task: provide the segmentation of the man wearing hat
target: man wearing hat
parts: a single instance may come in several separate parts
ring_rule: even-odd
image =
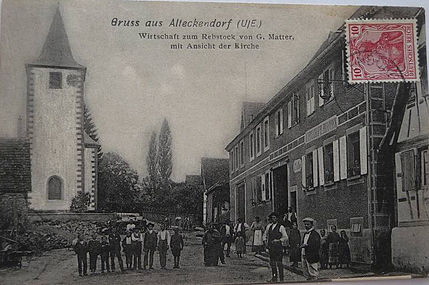
[[[318,278],[319,272],[319,264],[320,258],[319,254],[321,238],[319,234],[314,228],[315,220],[308,217],[303,219],[304,225],[306,231],[303,235],[301,249],[302,247],[301,256],[304,276],[309,280],[314,280]]]
[[[284,269],[282,260],[283,258],[283,245],[287,242],[288,238],[285,227],[278,222],[278,214],[274,212],[269,215],[272,224],[267,227],[265,235],[266,237],[267,247],[269,251],[270,263],[272,270],[272,279],[268,282],[277,282],[278,280],[283,281],[284,279]]]

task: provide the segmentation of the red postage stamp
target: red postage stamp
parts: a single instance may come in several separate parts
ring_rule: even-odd
[[[401,19],[396,20],[350,20],[346,21],[346,31],[348,70],[349,83],[377,82],[418,81],[419,77],[417,49],[416,26],[416,22],[413,18],[405,20]]]

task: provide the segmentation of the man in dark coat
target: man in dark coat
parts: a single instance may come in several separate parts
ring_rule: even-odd
[[[233,240],[234,233],[229,220],[227,220],[222,226],[220,230],[220,232],[222,239],[222,251],[225,247],[225,243],[227,245],[226,254],[227,257],[230,257],[230,250],[231,244]]]
[[[274,212],[268,215],[272,222],[267,228],[265,234],[267,243],[267,247],[269,251],[270,264],[272,271],[272,279],[268,282],[277,282],[279,277],[280,282],[284,280],[283,254],[283,246],[288,240],[288,238],[285,227],[278,222],[278,214]]]
[[[111,229],[111,231],[109,235],[110,258],[111,258],[111,271],[115,271],[115,264],[114,260],[116,256],[117,257],[119,265],[121,272],[125,271],[124,270],[123,266],[123,262],[121,254],[121,237],[117,229]]]
[[[147,227],[148,227],[144,237],[144,244],[143,248],[144,252],[144,268],[145,270],[149,264],[149,269],[153,269],[153,257],[157,247],[157,233],[153,230],[154,224],[152,223],[148,223]]]
[[[77,238],[73,243],[73,249],[77,255],[78,263],[78,270],[79,276],[86,275],[87,275],[87,257],[88,247],[87,243],[83,240],[82,235],[79,234]]]
[[[319,263],[320,259],[319,252],[320,248],[321,238],[318,232],[314,229],[314,225],[315,221],[311,218],[305,218],[303,220],[306,231],[303,235],[301,249],[302,247],[301,257],[302,255],[302,263],[304,276],[309,280],[314,280],[318,278],[319,274]]]
[[[90,260],[90,269],[91,273],[95,273],[96,271],[98,255],[99,255],[101,247],[101,245],[97,238],[96,234],[93,234],[92,238],[88,243],[88,248]]]
[[[219,253],[219,245],[221,242],[221,237],[219,231],[216,230],[213,224],[211,224],[208,229],[205,233],[203,237],[202,243],[204,247],[204,262],[205,266],[216,266],[218,265]]]
[[[100,251],[101,259],[101,266],[102,272],[103,274],[106,268],[107,272],[110,272],[109,256],[110,250],[110,246],[106,236],[104,235],[102,236],[101,247],[101,253]]]

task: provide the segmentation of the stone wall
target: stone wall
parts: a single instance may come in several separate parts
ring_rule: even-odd
[[[62,213],[50,212],[29,212],[28,216],[29,222],[42,221],[68,221],[73,220],[88,221],[105,222],[109,220],[116,220],[117,218],[116,213],[70,213],[66,212]]]

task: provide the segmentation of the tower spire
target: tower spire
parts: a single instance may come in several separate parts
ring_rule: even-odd
[[[57,6],[56,12],[51,24],[49,31],[42,50],[41,54],[34,64],[46,66],[69,67],[79,68],[83,68],[83,66],[79,64],[74,60],[69,43],[67,34],[65,30],[64,23],[60,11],[59,6]]]

